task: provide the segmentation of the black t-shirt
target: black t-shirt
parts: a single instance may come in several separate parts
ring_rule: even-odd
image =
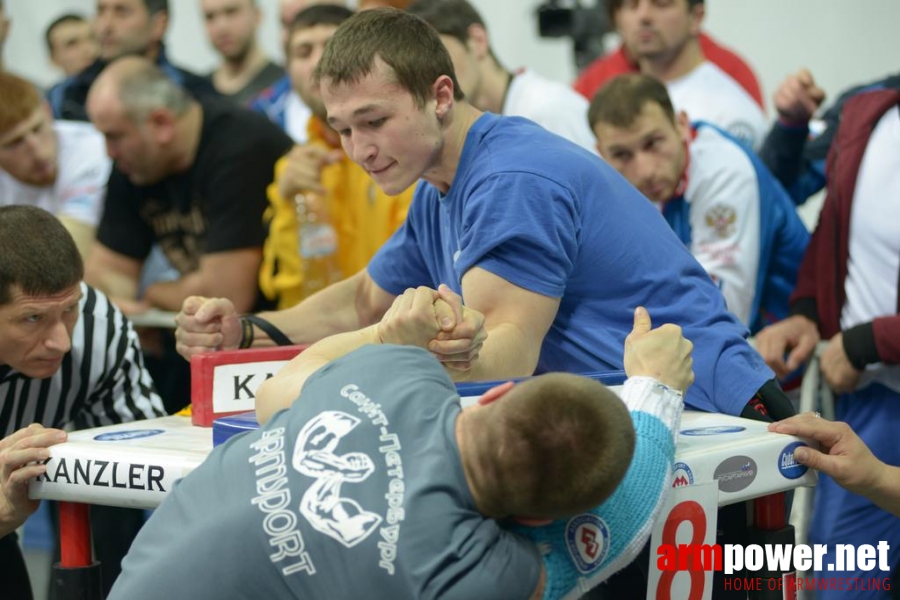
[[[110,176],[105,207],[96,238],[113,251],[141,260],[147,257],[153,244],[157,243],[174,268],[183,275],[198,269],[200,257],[204,254],[248,248],[261,248],[266,235],[262,217],[267,205],[266,188],[273,179],[275,162],[293,145],[290,138],[264,116],[221,100],[200,100],[203,111],[202,133],[195,160],[190,170],[169,177],[153,185],[135,186],[115,167]]]

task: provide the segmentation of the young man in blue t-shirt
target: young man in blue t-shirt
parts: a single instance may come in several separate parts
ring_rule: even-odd
[[[721,293],[660,215],[625,179],[594,155],[524,119],[483,114],[463,100],[450,59],[438,36],[420,19],[391,9],[360,12],[340,26],[316,69],[330,125],[340,134],[345,150],[388,194],[401,191],[421,179],[406,222],[362,271],[288,310],[262,315],[274,325],[263,330],[237,315],[228,301],[188,299],[179,318],[179,348],[184,356],[211,349],[273,344],[272,336],[302,344],[378,321],[404,288],[447,284],[485,317],[484,332],[476,332],[469,321],[450,322],[428,348],[456,370],[458,379],[485,380],[559,370],[574,372],[622,369],[620,352],[635,306],[645,305],[657,321],[679,324],[695,346],[696,382],[685,400],[696,408],[735,414],[759,415],[748,403],[766,386],[779,395],[772,373],[745,340],[746,329],[727,311]],[[793,412],[782,393],[775,417],[788,416]]]

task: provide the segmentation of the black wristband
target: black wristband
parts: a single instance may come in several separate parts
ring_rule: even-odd
[[[239,320],[241,324],[241,336],[238,348],[241,349],[246,349],[251,347],[254,341],[255,333],[252,322],[244,316],[240,316]]]
[[[270,322],[256,315],[249,314],[241,317],[241,320],[250,324],[254,325],[267,334],[270,339],[278,346],[286,346],[293,345],[293,342],[280,330]],[[254,335],[251,332],[251,344]]]
[[[880,362],[877,346],[874,333],[873,322],[862,323],[843,331],[842,336],[844,351],[849,361],[856,370],[864,370],[868,364]]]
[[[818,319],[817,304],[815,298],[809,297],[803,297],[795,300],[790,307],[789,316],[802,315],[818,325]]]
[[[793,404],[790,399],[781,389],[776,380],[772,379],[764,383],[743,409],[740,415],[741,417],[770,422],[785,419],[796,414]]]

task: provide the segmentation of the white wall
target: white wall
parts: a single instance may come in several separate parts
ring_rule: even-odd
[[[810,68],[831,97],[848,86],[900,71],[900,57],[897,50],[897,25],[900,21],[900,2],[892,0],[707,0],[707,31],[740,52],[753,64],[762,82],[767,100],[784,76],[802,66]],[[508,68],[526,65],[559,81],[571,81],[575,75],[570,44],[567,40],[545,40],[538,38],[534,12],[539,0],[471,0],[487,20],[496,53]],[[6,11],[14,22],[4,55],[7,67],[46,86],[60,77],[49,65],[43,40],[44,29],[53,18],[66,11],[93,13],[94,0],[5,0]],[[199,0],[170,0],[172,19],[168,39],[171,56],[176,63],[200,71],[210,70],[216,59],[207,43],[201,22]],[[261,36],[264,47],[274,56],[279,56],[277,14],[278,0],[257,0],[267,14]]]

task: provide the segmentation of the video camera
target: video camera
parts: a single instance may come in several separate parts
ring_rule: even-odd
[[[603,54],[603,37],[613,30],[603,0],[596,0],[594,7],[585,7],[577,0],[548,0],[536,8],[539,36],[548,38],[571,37],[573,41],[576,66],[580,69],[597,57]]]

